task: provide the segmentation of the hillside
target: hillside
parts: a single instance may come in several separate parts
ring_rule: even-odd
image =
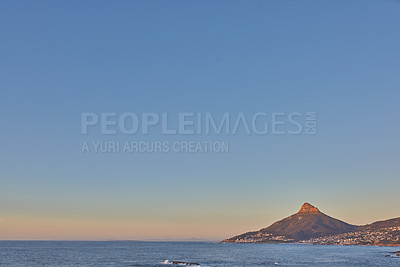
[[[319,209],[308,203],[304,203],[298,212],[288,217],[274,223],[270,226],[257,231],[249,232],[242,234],[224,240],[221,242],[234,243],[274,243],[297,242],[314,238],[329,236],[333,236],[346,233],[369,230],[377,230],[390,227],[395,227],[400,226],[400,218],[377,222],[363,226],[352,225],[324,214]]]

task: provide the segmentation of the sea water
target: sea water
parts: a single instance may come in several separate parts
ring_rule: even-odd
[[[175,261],[197,263],[201,266],[364,266],[400,266],[400,258],[390,257],[384,257],[391,252],[400,250],[398,247],[354,246],[333,246],[286,244],[226,244],[203,242],[147,242],[125,241],[101,241],[97,242],[75,241],[0,241],[0,266],[15,267],[24,266],[50,266],[54,267],[63,266],[155,266],[163,267],[170,266],[180,266],[169,263]]]

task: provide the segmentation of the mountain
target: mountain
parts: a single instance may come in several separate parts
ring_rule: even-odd
[[[400,216],[399,218],[389,219],[390,220],[379,221],[369,224],[362,226],[360,226],[360,230],[379,230],[384,228],[388,228],[398,226],[400,226]]]
[[[331,217],[323,213],[316,207],[308,203],[304,203],[298,212],[271,225],[258,231],[248,232],[222,241],[222,242],[233,243],[274,243],[297,242],[314,238],[327,236],[331,236],[358,231],[371,230],[375,230],[395,226],[400,226],[400,218],[377,222],[369,225],[361,226],[352,225],[337,219]]]

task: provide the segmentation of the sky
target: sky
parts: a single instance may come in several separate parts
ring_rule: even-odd
[[[262,228],[297,211],[304,202],[309,202],[327,214],[353,224],[362,224],[400,216],[399,201],[400,142],[399,138],[400,2],[387,0],[315,1],[4,1],[0,2],[0,145],[0,239],[77,240],[220,240],[243,232]],[[163,135],[156,126],[146,135],[102,135],[99,125],[92,127],[87,135],[81,133],[82,113],[120,113],[169,113],[172,121],[181,113],[209,113],[220,119],[223,114],[284,113],[317,112],[317,133],[313,135],[249,135],[241,131],[235,134]],[[179,141],[229,141],[229,151],[224,153],[82,153],[82,143],[98,141]]]

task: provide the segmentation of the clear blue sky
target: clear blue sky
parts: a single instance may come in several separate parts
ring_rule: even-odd
[[[0,185],[0,239],[21,239],[183,238],[194,237],[216,239],[265,226],[297,210],[306,200],[333,216],[358,224],[399,216],[399,151],[400,1],[311,1],[0,1],[0,110],[1,114]],[[230,143],[230,152],[225,154],[81,154],[81,143],[88,138],[81,135],[81,112],[124,112],[213,112],[295,112],[316,111],[318,115],[318,134],[314,136],[248,136],[244,134],[222,137]],[[98,232],[91,233],[87,227],[98,225]],[[147,139],[163,140],[164,136],[154,135]],[[117,232],[115,228],[123,229],[127,235]]]

